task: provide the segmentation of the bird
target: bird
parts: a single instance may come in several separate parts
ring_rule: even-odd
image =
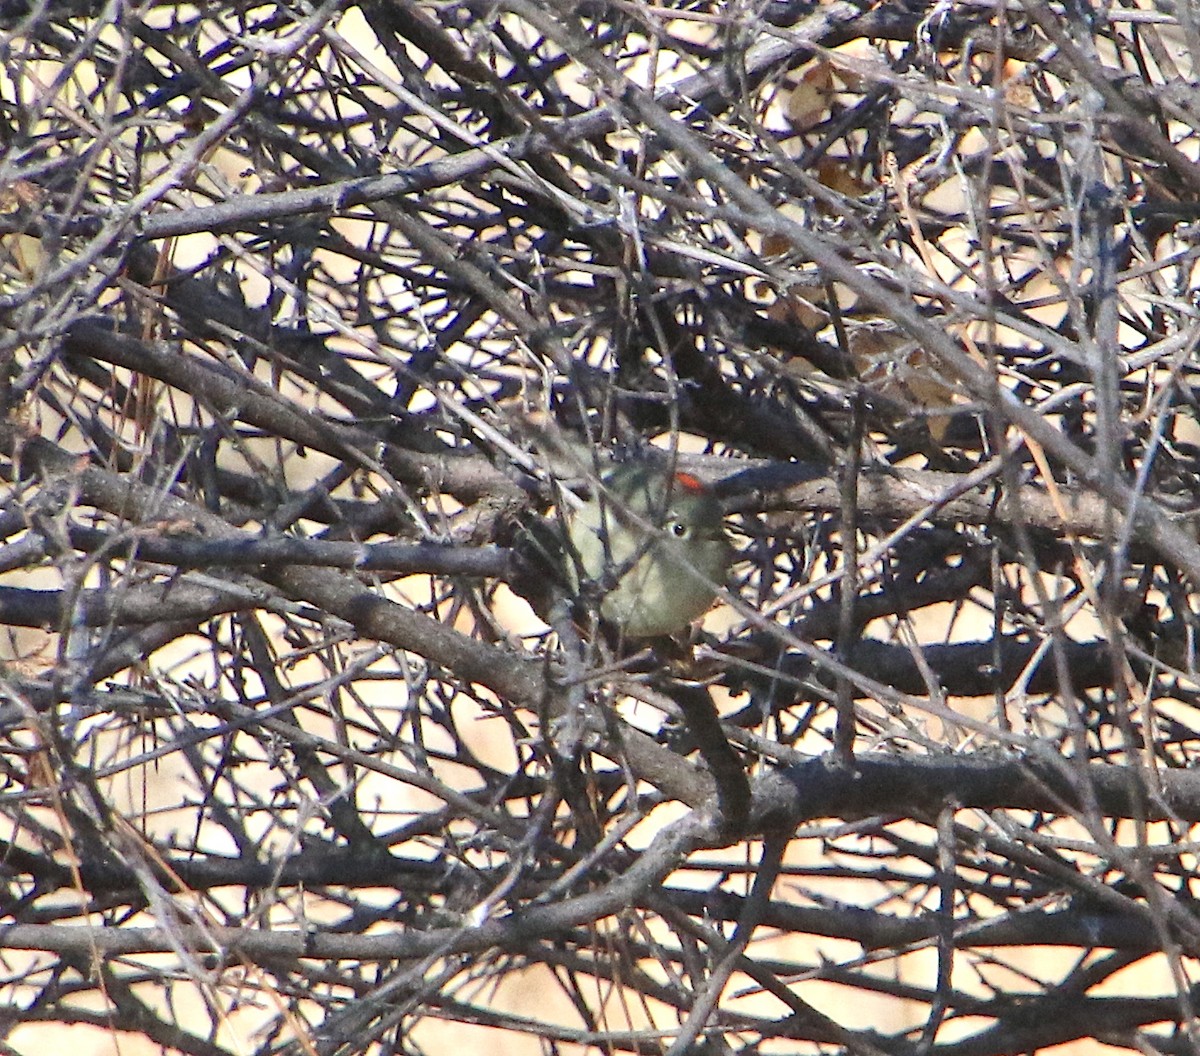
[[[564,570],[567,584],[577,598],[599,589],[599,616],[626,639],[643,639],[674,635],[684,629],[710,608],[729,568],[732,551],[724,526],[722,506],[711,488],[691,472],[655,460],[641,458],[616,466],[601,477],[599,490],[583,506],[568,517]]]

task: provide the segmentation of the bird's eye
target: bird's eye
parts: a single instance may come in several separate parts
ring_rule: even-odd
[[[682,539],[688,535],[688,529],[687,525],[678,521],[672,521],[669,527],[671,533],[675,538]]]

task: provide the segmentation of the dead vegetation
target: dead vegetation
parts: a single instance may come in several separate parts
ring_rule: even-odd
[[[1076,1042],[1076,1051],[1196,1052],[1200,917],[1192,903],[1199,796],[1196,637],[1199,581],[1196,272],[1199,18],[1191,4],[698,2],[690,4],[379,0],[311,5],[25,2],[0,2],[0,622],[6,630],[0,685],[0,944],[6,1052],[40,1052],[53,1026],[90,1025],[121,1045],[184,1053],[518,1052],[1009,1054]],[[684,647],[621,661],[593,629],[535,618],[516,527],[652,442],[719,487],[739,551],[726,594]],[[713,813],[721,794],[678,714],[698,682],[707,682],[752,782],[753,810],[733,830]]]

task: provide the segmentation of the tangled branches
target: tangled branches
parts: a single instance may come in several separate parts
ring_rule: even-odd
[[[0,694],[4,992],[9,1045],[39,1048],[50,1024],[87,1025],[190,1054],[443,1051],[444,1046],[650,1053],[815,1051],[986,1056],[1090,1039],[1144,1052],[1196,1049],[1193,823],[1199,820],[1196,630],[1198,447],[1195,344],[1196,28],[1186,6],[1122,7],[736,2],[679,5],[388,0],[301,6],[50,3],[0,2],[0,403],[2,672]],[[603,470],[654,448],[718,490],[738,553],[716,608],[673,643],[622,643],[582,612],[546,611],[521,535],[596,489]],[[715,706],[753,794],[744,816],[720,817],[728,785],[688,716]]]

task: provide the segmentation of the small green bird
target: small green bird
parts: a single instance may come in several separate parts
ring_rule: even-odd
[[[675,634],[705,612],[713,603],[717,588],[726,578],[732,551],[724,529],[721,505],[710,488],[691,473],[644,460],[620,465],[602,478],[602,490],[568,520],[568,581],[576,594],[581,593],[583,577],[607,588],[600,603],[600,615],[628,638],[646,638]]]

